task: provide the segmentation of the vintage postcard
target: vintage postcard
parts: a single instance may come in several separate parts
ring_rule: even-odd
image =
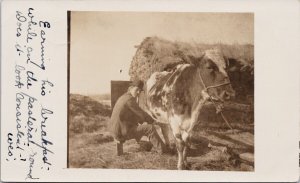
[[[88,181],[92,182],[113,181],[185,181],[297,181],[299,176],[299,59],[300,17],[298,1],[243,1],[227,2],[223,0],[213,1],[119,1],[1,1],[1,181]]]

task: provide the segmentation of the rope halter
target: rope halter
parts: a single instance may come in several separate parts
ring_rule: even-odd
[[[233,129],[226,118],[225,117],[223,113],[222,114],[222,110],[219,109],[217,105],[209,94],[208,91],[208,89],[215,88],[227,85],[229,85],[232,83],[228,82],[227,82],[220,84],[209,86],[207,87],[204,82],[200,72],[199,70],[199,75],[201,83],[202,84],[204,88],[201,92],[202,95],[207,95],[208,97],[211,101],[215,107],[217,112],[219,111],[223,119],[227,125],[232,131]]]

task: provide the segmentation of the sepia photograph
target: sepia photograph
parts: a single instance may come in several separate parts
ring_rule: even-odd
[[[67,154],[68,168],[132,169],[179,170],[215,171],[244,171],[253,172],[255,168],[255,158],[254,79],[254,13],[210,12],[125,12],[103,11],[68,11],[68,147]]]
[[[296,182],[299,178],[299,116],[300,17],[298,0],[277,0],[271,3],[263,0],[246,0],[229,2],[224,0],[206,1],[161,1],[153,0],[131,1],[116,0],[112,1],[84,1],[68,0],[62,1],[4,0],[1,4],[1,69],[2,86],[1,95],[1,158],[0,179],[4,182],[16,182],[29,181],[50,182],[55,181],[68,182],[215,182]]]

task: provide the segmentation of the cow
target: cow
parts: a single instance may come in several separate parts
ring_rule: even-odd
[[[189,142],[191,132],[193,128],[198,121],[199,114],[201,109],[206,102],[210,100],[222,102],[229,99],[235,95],[235,93],[231,86],[226,70],[227,65],[220,51],[216,49],[205,50],[200,57],[188,56],[188,63],[180,63],[172,70],[153,73],[146,82],[145,96],[146,98],[146,111],[157,121],[162,124],[169,124],[169,125],[176,140],[176,145],[178,156],[178,160],[177,169],[187,169],[187,149]],[[166,143],[169,144],[167,128],[162,128]]]

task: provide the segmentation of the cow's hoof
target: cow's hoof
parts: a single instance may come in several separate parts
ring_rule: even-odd
[[[179,165],[178,170],[185,170],[183,167],[185,166],[180,166]]]
[[[189,162],[185,161],[184,164],[185,169],[188,170],[191,168],[191,164]]]
[[[180,165],[177,166],[178,170],[186,170],[186,168],[184,164]]]

